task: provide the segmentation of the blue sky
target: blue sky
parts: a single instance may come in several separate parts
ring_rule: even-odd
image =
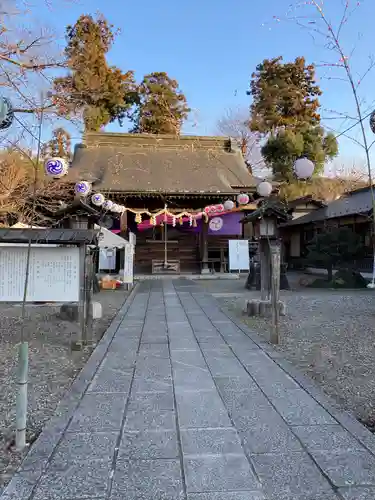
[[[250,99],[246,94],[250,77],[257,64],[264,59],[282,55],[286,61],[303,54],[309,62],[333,61],[333,53],[324,49],[322,41],[314,40],[294,23],[283,20],[292,0],[231,0],[191,0],[187,2],[177,2],[169,0],[158,2],[147,0],[132,2],[85,0],[63,1],[55,0],[50,11],[44,6],[44,0],[35,0],[41,7],[42,17],[62,36],[65,24],[73,23],[81,13],[93,13],[100,11],[121,31],[109,56],[110,62],[125,70],[133,69],[139,81],[144,74],[153,71],[165,71],[172,77],[177,79],[193,112],[183,132],[201,135],[217,133],[217,122],[227,108],[246,108],[250,103]],[[347,54],[357,45],[352,60],[355,72],[365,71],[368,65],[368,56],[375,52],[372,23],[375,18],[375,0],[363,0],[360,7],[349,21],[342,33],[342,40]],[[325,94],[321,100],[325,108],[349,114],[354,112],[353,101],[347,84],[339,80],[325,80],[326,68],[318,68],[318,75]],[[361,95],[366,98],[365,109],[375,102],[375,72],[368,76],[361,87]],[[340,143],[342,156],[347,163],[353,158],[360,162],[361,151],[350,141],[343,139]],[[336,21],[342,12],[343,0],[329,0],[328,16]],[[339,121],[329,120],[326,124],[338,129],[343,124]],[[121,131],[118,125],[112,124],[107,130]],[[330,76],[341,77],[339,70],[332,70]],[[278,23],[273,16],[282,19]],[[353,133],[358,138],[358,130]]]

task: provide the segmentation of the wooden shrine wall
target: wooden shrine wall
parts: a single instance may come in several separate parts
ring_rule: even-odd
[[[167,243],[167,260],[180,262],[180,272],[200,272],[200,267],[199,238],[199,234],[191,233],[185,233],[178,231],[174,231],[171,228],[168,232]],[[137,234],[135,254],[135,273],[140,274],[151,274],[152,270],[152,261],[164,261],[164,240],[152,240],[152,231],[145,231]]]

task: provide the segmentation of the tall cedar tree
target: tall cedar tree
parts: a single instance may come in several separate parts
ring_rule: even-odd
[[[62,115],[82,115],[86,131],[96,131],[111,122],[118,120],[121,124],[133,102],[135,87],[134,75],[132,71],[124,73],[118,68],[107,64],[106,56],[116,38],[112,27],[103,16],[99,16],[95,19],[89,15],[82,15],[74,25],[66,27],[66,36],[67,44],[65,51],[70,74],[64,77],[56,79],[54,83],[55,99]]]
[[[58,128],[52,131],[52,138],[48,142],[43,145],[42,150],[42,154],[44,158],[53,157],[60,157],[68,159],[72,158],[71,157],[71,136],[64,128]]]
[[[183,123],[186,119],[190,110],[187,104],[186,98],[179,88],[177,81],[172,79],[164,72],[154,72],[145,76],[138,88],[138,97],[139,101],[135,110],[131,116],[131,119],[134,125],[132,131],[134,133],[170,134],[179,135]]]
[[[313,65],[307,65],[303,57],[296,58],[294,62],[282,63],[282,56],[260,63],[253,74],[248,94],[252,96],[250,127],[252,131],[261,133],[266,140],[262,148],[262,154],[267,165],[272,168],[274,175],[281,179],[290,180],[293,174],[292,167],[295,160],[302,156],[307,157],[315,163],[315,175],[323,170],[326,161],[335,157],[338,152],[337,142],[333,134],[325,132],[321,124],[319,96],[323,93],[315,79],[315,69]]]

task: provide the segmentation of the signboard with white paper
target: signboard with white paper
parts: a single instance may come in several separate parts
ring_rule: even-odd
[[[136,244],[136,234],[132,232],[129,232],[129,237],[128,235],[129,240],[129,244],[130,243],[135,246]]]
[[[228,240],[229,248],[229,270],[234,271],[249,270],[250,266],[249,253],[249,244],[248,240]]]
[[[30,255],[29,275],[26,302],[78,302],[80,287],[79,264],[79,249],[75,247],[32,247]],[[0,247],[0,302],[22,302],[24,293],[26,274],[27,248],[14,246],[12,247]]]
[[[133,284],[133,277],[134,255],[134,245],[130,243],[125,244],[124,266],[124,283],[129,284]]]

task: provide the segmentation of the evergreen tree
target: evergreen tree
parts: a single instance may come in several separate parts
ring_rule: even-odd
[[[95,19],[89,15],[82,15],[74,25],[66,27],[66,36],[67,44],[65,51],[70,72],[67,76],[54,80],[54,99],[61,113],[66,116],[73,115],[82,115],[86,131],[98,131],[102,127],[115,120],[123,121],[134,99],[135,84],[133,72],[122,73],[119,68],[108,65],[106,57],[115,39],[115,34],[112,26],[102,15]]]
[[[138,88],[138,103],[136,108],[131,117],[133,124],[132,132],[137,133],[170,134],[179,135],[183,123],[186,119],[190,110],[185,96],[179,89],[178,82],[172,79],[164,72],[155,72],[145,76]]]
[[[333,269],[339,266],[348,266],[352,265],[356,259],[363,257],[363,246],[360,236],[347,227],[334,228],[330,231],[325,231],[316,235],[308,246],[308,250],[307,261],[313,264],[322,264],[327,271],[328,275],[328,281],[332,281],[333,275]]]
[[[266,164],[270,167],[277,178],[290,180],[293,174],[292,167],[295,160],[303,155],[315,163],[315,174],[321,172],[326,161],[336,156],[338,152],[337,142],[333,134],[325,132],[321,124],[319,96],[323,93],[315,79],[315,69],[313,65],[306,65],[304,57],[298,57],[294,62],[282,63],[282,56],[271,60],[266,60],[258,66],[252,77],[248,94],[252,96],[250,127],[252,131],[261,133],[265,139],[262,152]]]
[[[61,128],[56,128],[52,133],[52,138],[48,142],[43,145],[42,151],[42,155],[44,158],[53,157],[59,157],[69,159],[71,158],[71,137],[69,133],[65,129]]]

